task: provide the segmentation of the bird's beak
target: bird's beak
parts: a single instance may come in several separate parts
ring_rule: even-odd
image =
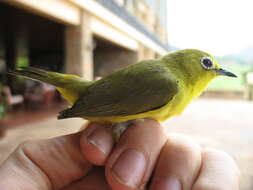
[[[219,75],[221,75],[231,77],[238,77],[236,75],[231,72],[225,70],[221,68],[214,69],[214,71]]]

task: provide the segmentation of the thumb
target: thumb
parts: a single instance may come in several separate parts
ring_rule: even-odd
[[[43,190],[59,189],[80,178],[88,173],[92,166],[87,160],[85,160],[79,148],[80,133],[59,137],[53,139],[30,141],[24,143],[18,147],[0,167],[0,189],[10,190],[15,189],[15,190],[32,189],[45,189]]]

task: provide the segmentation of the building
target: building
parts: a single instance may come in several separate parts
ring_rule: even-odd
[[[140,59],[147,59],[167,53],[166,10],[165,1],[147,0],[45,0],[41,1],[33,0],[3,0],[0,4],[0,21],[4,27],[0,27],[0,64],[10,67],[15,67],[15,64],[22,65],[28,64],[53,70],[76,74],[90,79],[96,76],[100,76],[108,73],[125,65],[135,62]]]

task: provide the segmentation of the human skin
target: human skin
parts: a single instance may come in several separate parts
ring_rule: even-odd
[[[148,119],[141,122],[137,122],[128,128],[117,143],[114,142],[111,131],[107,128],[95,123],[90,123],[84,131],[75,134],[44,140],[39,140],[26,142],[19,146],[0,167],[0,190],[32,190],[36,189],[45,190],[76,190],[80,189],[85,190],[132,190],[143,189],[145,185],[151,190],[239,190],[239,171],[233,159],[227,153],[213,149],[203,149],[197,144],[182,135],[176,134],[167,134],[164,128],[160,126],[158,122]]]

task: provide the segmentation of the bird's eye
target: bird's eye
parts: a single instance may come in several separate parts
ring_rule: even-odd
[[[213,62],[211,58],[207,57],[203,57],[201,60],[201,64],[204,68],[208,70],[212,68],[213,66]]]

